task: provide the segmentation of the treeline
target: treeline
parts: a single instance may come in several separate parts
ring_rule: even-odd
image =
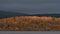
[[[15,16],[13,17],[0,19],[0,31],[60,31],[60,18],[56,18],[52,17],[48,16],[50,17],[42,16],[44,17],[32,16]]]

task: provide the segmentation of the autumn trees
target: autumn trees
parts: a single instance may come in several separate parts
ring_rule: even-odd
[[[32,16],[18,16],[20,17],[16,16],[14,17],[6,18],[0,19],[0,32],[2,30],[3,31],[7,31],[5,30],[12,31],[53,31],[55,30],[58,31],[56,30],[60,31],[60,18],[56,18],[52,17],[48,16],[50,17],[43,16],[45,17]]]

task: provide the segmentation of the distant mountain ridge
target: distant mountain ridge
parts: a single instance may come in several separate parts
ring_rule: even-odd
[[[0,18],[4,18],[16,16],[47,16],[56,17],[60,17],[60,14],[35,14],[29,15],[31,14],[20,13],[12,12],[4,11],[0,11]]]
[[[60,14],[35,14],[31,15],[31,16],[35,15],[33,16],[47,16],[56,17],[56,18],[60,17]]]
[[[15,16],[24,16],[29,14],[20,13],[12,12],[3,11],[0,11],[0,18],[5,18]]]

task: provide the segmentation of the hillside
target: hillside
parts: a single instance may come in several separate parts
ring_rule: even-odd
[[[20,13],[11,11],[6,11],[0,10],[0,19],[3,18],[13,17],[18,16],[47,16],[56,17],[56,18],[60,17],[60,14],[30,14],[24,13],[18,12]]]
[[[11,11],[12,12],[8,11],[4,11],[0,10],[0,18],[6,18],[16,16],[22,16],[29,15],[24,13],[19,13]]]
[[[32,16],[16,16],[14,17],[6,18],[0,19],[0,31],[60,31],[60,18],[56,18],[52,17],[48,16],[50,17],[42,16],[44,17]]]

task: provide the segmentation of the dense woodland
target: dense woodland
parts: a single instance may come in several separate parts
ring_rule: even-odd
[[[56,18],[52,17],[48,16],[50,17],[42,16],[44,17],[32,16],[13,16],[15,17],[4,18],[0,19],[0,31],[60,31],[60,18]]]

